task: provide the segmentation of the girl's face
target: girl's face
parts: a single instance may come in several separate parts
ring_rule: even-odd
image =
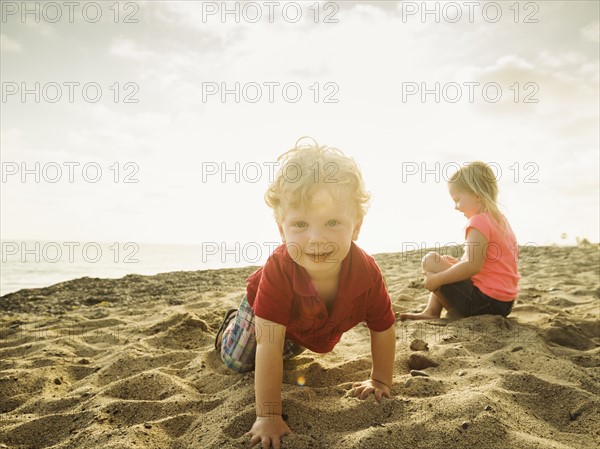
[[[455,209],[463,213],[467,219],[484,211],[485,208],[479,196],[473,193],[460,190],[456,188],[455,184],[451,183],[449,186],[449,193],[455,204]]]

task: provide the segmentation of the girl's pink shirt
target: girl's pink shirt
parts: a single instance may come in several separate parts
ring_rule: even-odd
[[[506,227],[501,226],[493,220],[492,216],[487,211],[470,217],[465,232],[465,239],[470,229],[476,229],[484,235],[487,240],[487,253],[482,270],[471,278],[474,285],[485,294],[497,300],[504,301],[513,301],[517,296],[519,291],[518,282],[521,277],[518,272],[518,261],[519,255],[518,246],[514,232],[506,220]],[[471,250],[478,250],[476,247]]]

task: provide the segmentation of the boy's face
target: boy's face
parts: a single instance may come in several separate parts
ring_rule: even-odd
[[[350,251],[351,241],[357,239],[363,221],[357,219],[354,205],[347,195],[334,195],[329,188],[319,187],[312,196],[306,207],[287,207],[284,211],[282,222],[278,225],[283,241],[287,244],[288,252],[294,261],[304,268],[311,277],[315,275],[321,277],[328,274],[337,275],[342,261]]]

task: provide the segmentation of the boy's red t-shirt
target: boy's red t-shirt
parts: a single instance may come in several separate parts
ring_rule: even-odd
[[[286,337],[314,352],[323,353],[331,351],[343,334],[364,320],[370,329],[377,332],[385,331],[396,321],[391,306],[391,301],[384,284],[382,275],[373,258],[352,242],[350,251],[342,262],[337,296],[329,311],[324,301],[319,298],[305,269],[294,262],[288,253],[285,244],[280,245],[267,260],[266,264],[250,276],[247,280],[247,298],[256,316],[286,326]]]

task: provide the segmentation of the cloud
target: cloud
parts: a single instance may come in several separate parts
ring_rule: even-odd
[[[556,120],[555,125],[560,123],[559,129],[564,126],[568,117],[587,118],[583,113],[597,110],[597,103],[594,107],[598,93],[597,81],[598,77],[597,59],[575,50],[562,52],[557,50],[551,51],[544,50],[535,55],[528,57],[512,54],[499,56],[496,60],[486,65],[468,66],[457,72],[458,78],[478,82],[483,86],[497,83],[502,90],[501,100],[493,105],[485,104],[484,110],[495,113],[524,114],[529,116],[530,120],[543,119],[548,124],[548,120]],[[598,117],[595,111],[592,116]]]
[[[148,50],[138,43],[129,39],[120,39],[114,41],[109,50],[110,54],[124,59],[130,59],[142,62],[144,62],[156,56],[154,52]]]
[[[582,35],[585,39],[595,43],[600,43],[600,21],[596,21],[581,29]]]
[[[2,33],[0,36],[0,48],[1,52],[21,52],[22,48],[20,44],[6,35]]]
[[[81,203],[86,206],[79,223],[66,223],[60,216],[69,212],[59,208],[54,216],[66,233],[84,232],[112,240],[124,234],[149,240],[250,239],[277,231],[262,200],[267,174],[256,184],[221,181],[220,175],[203,182],[202,163],[271,162],[302,134],[341,148],[359,161],[377,202],[370,214],[373,229],[392,229],[398,193],[407,192],[407,210],[420,211],[423,202],[441,201],[446,208],[445,187],[429,178],[412,204],[411,194],[401,182],[392,185],[403,162],[469,161],[475,158],[502,163],[509,195],[525,202],[539,190],[555,197],[540,205],[560,203],[553,216],[565,216],[573,195],[594,187],[597,178],[598,68],[598,23],[590,2],[565,6],[562,2],[543,2],[538,24],[514,23],[510,3],[502,3],[505,14],[497,25],[484,21],[479,10],[473,24],[464,16],[460,23],[423,21],[418,14],[403,23],[400,2],[339,2],[338,23],[314,23],[314,2],[302,3],[303,19],[294,25],[280,18],[271,24],[265,15],[258,23],[222,21],[220,15],[202,16],[202,2],[140,2],[140,26],[112,26],[110,14],[99,26],[58,24],[50,40],[40,35],[53,29],[16,24],[2,30],[2,51],[13,42],[33,57],[16,59],[9,70],[14,79],[41,76],[85,81],[102,81],[105,92],[101,103],[11,104],[1,134],[3,151],[15,160],[97,161],[105,166],[132,161],[139,165],[138,184],[101,185],[90,203],[85,187],[80,193],[66,183],[66,197],[47,187],[34,190],[42,206],[59,197],[66,208]],[[218,94],[203,102],[202,87],[206,81],[230,88],[235,84],[270,82],[301,84],[304,94],[298,103],[285,102],[278,87],[275,102],[267,101],[266,88],[259,103],[221,101]],[[467,101],[467,88],[458,104],[429,101],[401,101],[404,83],[443,83],[479,81],[475,105]],[[512,183],[514,162],[535,161],[540,167],[540,185]],[[12,220],[4,213],[2,225],[17,232],[24,224],[17,211],[33,208],[34,183],[30,197],[15,193]],[[130,80],[139,85],[135,104],[114,103],[112,85]],[[482,101],[481,87],[492,80],[502,85],[503,101],[492,105]],[[438,237],[435,230],[407,223],[403,232],[416,238],[443,238],[454,235],[452,228]],[[522,98],[533,91],[525,83],[538,83],[537,104],[514,103],[512,85],[518,82]],[[100,201],[116,209],[104,212],[103,220],[84,226],[84,216]],[[253,212],[251,205],[266,217],[241,230],[235,217]],[[566,193],[548,188],[554,179],[569,179],[575,189]],[[339,104],[324,103],[330,81],[338,87]],[[385,233],[373,232],[372,242],[384,251]],[[321,19],[332,10],[334,2],[319,2]],[[41,230],[32,227],[31,235],[44,231],[50,239],[59,226]],[[550,231],[536,228],[533,235],[546,238]],[[566,166],[561,162],[572,152],[578,156]],[[597,227],[597,213],[588,220],[590,228]],[[114,174],[105,167],[106,181]],[[530,173],[521,165],[521,177]],[[204,2],[222,7],[224,2]],[[122,167],[121,176],[131,172]]]
[[[34,20],[27,20],[23,23],[35,33],[44,36],[48,36],[56,34],[56,29],[47,22],[42,20],[38,22]]]
[[[23,131],[19,128],[15,127],[3,126],[0,132],[0,145],[2,148],[2,155],[4,160],[18,159],[24,152],[26,150],[23,139]]]

